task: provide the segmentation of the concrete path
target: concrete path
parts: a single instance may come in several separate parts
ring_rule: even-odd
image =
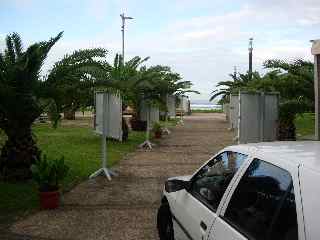
[[[192,174],[199,166],[217,151],[231,144],[232,135],[227,129],[227,124],[223,114],[197,114],[185,118],[185,126],[179,126],[173,129],[172,134],[163,138],[152,151],[145,151],[139,150],[129,155],[116,167],[121,175],[110,182],[101,177],[82,183],[64,196],[65,205],[58,210],[50,211],[41,211],[23,220],[16,223],[10,228],[11,236],[22,237],[21,239],[70,239],[85,240],[89,239],[128,240],[145,240],[158,239],[156,227],[156,214],[160,201],[161,192],[165,179],[172,176]]]

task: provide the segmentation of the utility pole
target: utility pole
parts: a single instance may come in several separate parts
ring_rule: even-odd
[[[249,75],[249,80],[253,79],[252,78],[252,59],[253,55],[252,57],[253,47],[253,38],[250,38],[249,41],[249,48],[248,46],[249,54],[249,73],[248,71]]]
[[[125,16],[125,14],[123,13],[121,14],[120,15],[120,16],[122,20],[122,24],[121,28],[122,34],[122,60],[123,64],[125,63],[124,52],[124,39],[125,25],[125,21],[129,19],[134,19],[131,17]]]
[[[320,139],[320,97],[319,99],[320,91],[320,39],[316,40],[312,40],[312,47],[311,52],[314,56],[314,79],[315,97],[315,140],[319,141]]]
[[[234,76],[236,79],[237,75],[237,66],[234,66]]]

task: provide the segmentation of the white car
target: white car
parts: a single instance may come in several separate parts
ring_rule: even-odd
[[[224,149],[208,161],[191,176],[171,178],[166,182],[161,205],[158,211],[157,224],[160,240],[242,240],[246,239],[263,240],[320,240],[320,142],[310,142],[279,142],[251,144],[231,146]]]

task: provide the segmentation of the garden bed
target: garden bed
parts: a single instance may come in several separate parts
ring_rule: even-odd
[[[36,139],[41,150],[51,158],[57,158],[64,155],[66,163],[70,166],[70,172],[63,184],[64,192],[70,189],[76,184],[88,178],[88,176],[99,168],[101,164],[101,140],[99,136],[95,134],[89,124],[85,124],[81,121],[80,127],[76,119],[73,125],[69,122],[56,129],[52,129],[49,124],[44,123],[36,124],[33,128]],[[16,216],[22,215],[27,213],[38,207],[38,201],[36,185],[30,181],[22,183],[8,183],[0,182],[0,223],[10,222]],[[134,151],[138,144],[144,141],[145,134],[142,132],[136,132],[132,131],[129,136],[129,141],[122,143],[115,141],[109,141],[107,146],[108,156],[108,165],[112,166],[118,162],[125,154]],[[4,134],[0,132],[0,149],[5,140]]]

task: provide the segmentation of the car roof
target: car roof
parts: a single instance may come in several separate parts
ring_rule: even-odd
[[[244,144],[236,145],[228,147],[225,150],[237,151],[242,153],[254,155],[258,155],[263,158],[268,159],[277,159],[285,161],[294,164],[313,169],[320,172],[320,141],[280,141],[276,142],[267,142]]]

